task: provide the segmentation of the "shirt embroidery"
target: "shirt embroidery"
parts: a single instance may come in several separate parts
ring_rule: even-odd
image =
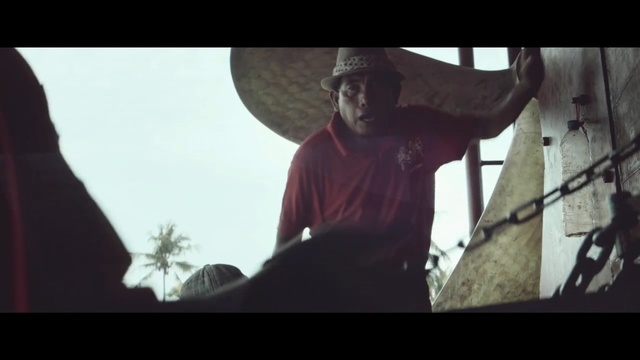
[[[423,154],[423,146],[420,138],[416,137],[408,142],[407,146],[401,146],[396,155],[396,161],[404,172],[406,169],[410,169],[410,171],[414,171],[422,166]]]

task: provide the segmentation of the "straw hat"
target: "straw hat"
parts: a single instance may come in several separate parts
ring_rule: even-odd
[[[397,71],[396,67],[390,59],[384,48],[339,48],[335,66],[333,69],[333,75],[322,79],[321,84],[322,88],[326,90],[334,90],[336,80],[341,77],[367,71],[375,71],[386,72],[396,77],[400,81],[405,79],[403,74]]]
[[[241,101],[254,117],[277,134],[299,145],[308,136],[328,123],[333,112],[327,91],[335,77],[363,69],[380,68],[390,71],[404,78],[400,104],[425,104],[451,111],[461,111],[487,109],[503,98],[516,82],[516,63],[507,69],[491,71],[480,70],[454,65],[399,48],[382,48],[378,51],[359,52],[354,49],[345,48],[341,51],[337,48],[231,48],[230,69],[235,88]],[[348,63],[354,57],[360,56],[362,61]]]

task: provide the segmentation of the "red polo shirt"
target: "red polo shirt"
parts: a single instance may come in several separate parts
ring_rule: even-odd
[[[287,238],[296,237],[308,226],[312,235],[319,225],[334,223],[349,223],[383,231],[391,226],[409,224],[416,236],[414,244],[425,252],[429,250],[434,210],[435,171],[443,164],[463,158],[472,136],[472,125],[455,121],[436,109],[425,106],[403,106],[396,109],[393,134],[384,137],[374,150],[355,149],[346,141],[345,132],[349,131],[339,114],[335,113],[328,125],[312,134],[302,143],[292,159],[283,200],[278,232]]]

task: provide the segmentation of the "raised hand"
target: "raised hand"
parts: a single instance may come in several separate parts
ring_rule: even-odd
[[[545,74],[543,61],[541,55],[540,48],[523,48],[519,60],[520,62],[518,75],[520,82],[530,88],[533,94],[537,93],[544,79]]]

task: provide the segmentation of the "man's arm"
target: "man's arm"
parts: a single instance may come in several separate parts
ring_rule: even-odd
[[[274,250],[274,254],[276,253],[287,245],[291,243],[297,242],[301,242],[302,240],[302,235],[304,231],[304,227],[298,235],[290,236],[283,233],[279,230],[278,231],[276,237],[276,245]]]
[[[541,85],[544,78],[544,68],[539,48],[524,48],[521,53],[519,61],[521,62],[520,70],[518,74],[519,81],[509,94],[487,114],[470,115],[476,117],[474,122],[476,125],[473,131],[474,138],[481,139],[490,139],[498,136],[519,117],[525,107],[537,93]]]

